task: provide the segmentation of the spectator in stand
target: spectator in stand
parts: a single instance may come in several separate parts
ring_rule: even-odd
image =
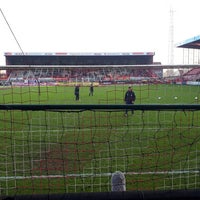
[[[93,83],[91,83],[89,90],[89,96],[93,96],[94,88]]]
[[[78,101],[79,99],[79,85],[76,85],[75,88],[74,92],[75,96],[75,100]]]
[[[134,104],[135,100],[136,100],[136,96],[134,92],[135,91],[133,91],[131,86],[129,86],[127,92],[125,94],[124,100],[127,105]],[[126,108],[125,115],[126,116],[128,116],[128,111]],[[132,115],[134,113],[133,109],[132,111],[131,109]]]

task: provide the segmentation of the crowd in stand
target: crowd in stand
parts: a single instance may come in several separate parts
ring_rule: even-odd
[[[182,78],[186,81],[200,81],[200,68],[194,68],[190,70],[186,73],[184,74],[183,74]]]
[[[164,80],[162,70],[144,69],[121,67],[88,68],[80,68],[76,67],[72,68],[56,68],[50,67],[52,68],[35,68],[27,70],[14,70],[10,71],[7,75],[7,82],[14,83],[31,84],[35,84],[38,79],[41,83],[44,82],[48,83],[59,82],[100,82],[98,83],[109,81],[138,81],[151,81],[153,80],[166,82],[165,81],[169,81],[170,79]],[[200,69],[196,68],[189,71],[181,76],[176,78],[177,79],[184,80],[195,79],[200,79]]]
[[[40,81],[52,80],[50,81],[59,81],[72,82],[76,81],[81,82],[89,82],[94,81],[92,82],[111,81],[117,81],[124,80],[124,81],[140,77],[144,79],[147,78],[157,78],[162,76],[161,72],[157,73],[154,71],[150,69],[134,69],[122,67],[112,68],[108,68],[104,67],[106,68],[69,68],[38,68],[31,70],[16,70],[9,72],[11,73],[7,75],[8,80],[12,82],[23,82],[27,80],[33,80],[37,77]]]

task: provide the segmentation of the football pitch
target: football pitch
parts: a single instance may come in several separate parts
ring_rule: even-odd
[[[3,104],[124,104],[124,95],[128,88],[128,85],[113,85],[111,86],[100,86],[94,87],[94,96],[89,96],[89,87],[84,86],[80,88],[80,101],[75,101],[74,91],[74,87],[66,86],[38,86],[16,87],[4,87],[0,88],[0,103]],[[136,94],[137,99],[135,104],[194,104],[199,103],[200,97],[200,86],[196,86],[165,84],[160,85],[154,84],[149,85],[133,85],[133,89]]]
[[[85,192],[95,192],[110,191],[111,187],[110,181],[112,174],[117,171],[123,172],[126,177],[126,190],[156,190],[179,189],[194,189],[200,187],[199,169],[200,165],[200,111],[179,111],[169,110],[155,111],[135,110],[133,115],[129,112],[128,117],[124,117],[124,110],[56,110],[25,111],[17,110],[0,110],[0,117],[1,122],[0,129],[0,195],[30,194],[43,194]],[[75,102],[74,87],[60,86],[4,87],[0,88],[0,104],[16,104],[41,105],[52,104],[56,105],[75,104],[87,105],[104,104],[124,104],[124,96],[129,85],[94,86],[94,95],[89,97],[89,87],[80,87],[80,100]],[[200,104],[200,86],[176,85],[160,85],[145,85],[133,85],[133,89],[136,95],[136,104],[178,104]]]

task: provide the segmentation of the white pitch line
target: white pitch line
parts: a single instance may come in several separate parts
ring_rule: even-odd
[[[57,175],[42,175],[24,176],[8,176],[0,177],[0,180],[8,180],[15,179],[13,180],[28,179],[39,179],[56,178],[60,178],[77,177],[103,177],[112,176],[113,173],[103,173],[99,174],[87,173],[85,174],[75,174]],[[125,172],[124,175],[157,175],[170,174],[168,175],[177,174],[199,174],[200,172],[199,170],[187,170],[179,171],[173,170],[175,171],[166,171],[148,172]]]

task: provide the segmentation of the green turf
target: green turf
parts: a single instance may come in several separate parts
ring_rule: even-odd
[[[80,87],[80,101],[76,102],[74,95],[74,87],[64,86],[40,86],[40,90],[38,86],[22,87],[14,87],[0,88],[0,103],[4,104],[15,103],[38,104],[76,104],[74,103],[83,104],[106,104],[108,103],[113,104],[117,103],[119,104],[124,103],[123,101],[124,95],[127,89],[128,85],[114,85],[112,86],[100,86],[94,88],[94,96],[89,96],[89,87]],[[135,92],[137,97],[136,104],[150,104],[154,103],[169,104],[178,104],[182,103],[185,104],[198,103],[200,98],[200,86],[174,85],[154,85],[137,85],[132,87]],[[177,96],[177,99],[173,98]],[[199,99],[195,99],[196,96]]]
[[[118,170],[126,173],[127,183],[127,190],[145,190],[198,188],[200,186],[199,173],[194,172],[200,167],[199,121],[200,115],[199,111],[195,112],[187,111],[135,111],[133,116],[129,111],[129,116],[124,118],[124,111],[113,112],[109,111],[54,112],[50,111],[5,111],[0,112],[1,127],[0,144],[0,183],[2,195],[16,194],[56,193],[90,191],[110,191],[110,174]],[[80,87],[80,101],[74,101],[74,87],[54,86],[41,86],[39,95],[38,87],[0,88],[0,104],[7,104],[124,104],[123,100],[127,85],[119,85],[115,86],[94,87],[94,96],[89,96],[89,87]],[[174,85],[139,85],[133,87],[137,97],[135,104],[198,104],[200,96],[200,86]]]

